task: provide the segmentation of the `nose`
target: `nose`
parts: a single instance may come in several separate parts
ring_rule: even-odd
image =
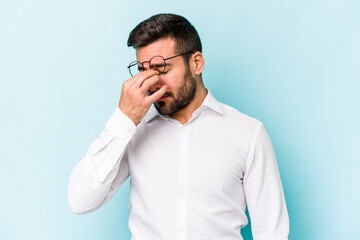
[[[163,78],[162,78],[161,74],[157,75],[159,76],[159,80],[151,86],[150,85],[149,92],[152,93],[159,90],[164,84]]]
[[[151,93],[158,91],[161,87],[163,85],[158,84],[160,83],[156,83],[150,87],[149,90]]]

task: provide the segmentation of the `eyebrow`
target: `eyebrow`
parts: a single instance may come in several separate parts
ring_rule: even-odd
[[[162,64],[153,64],[150,66],[155,67],[162,67],[166,65],[166,66],[169,64],[160,63]]]
[[[170,63],[167,63],[163,64],[153,64],[150,66],[155,67],[165,67],[163,66],[170,67],[174,65]]]

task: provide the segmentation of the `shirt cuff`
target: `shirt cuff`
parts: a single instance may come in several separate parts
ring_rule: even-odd
[[[135,132],[136,130],[136,126],[132,120],[128,117],[117,107],[106,124],[106,128],[112,132],[117,136],[124,134],[124,130],[128,135],[132,136]]]

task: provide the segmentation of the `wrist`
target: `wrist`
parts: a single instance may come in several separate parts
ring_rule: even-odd
[[[141,122],[141,118],[138,117],[136,113],[134,114],[131,113],[131,111],[128,111],[120,106],[120,103],[118,107],[119,108],[121,112],[129,118],[135,125],[136,126]]]

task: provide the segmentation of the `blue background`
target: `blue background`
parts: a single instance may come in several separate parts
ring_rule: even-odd
[[[130,239],[128,215],[129,178],[111,201],[98,211],[85,215],[74,215],[67,204],[67,186],[71,171],[77,162],[84,156],[89,145],[99,134],[118,103],[122,84],[129,76],[126,66],[135,58],[135,51],[126,46],[128,34],[138,23],[156,13],[171,12],[183,15],[190,20],[197,29],[202,39],[206,63],[203,76],[205,84],[219,100],[263,122],[271,137],[277,157],[290,217],[290,240],[313,240],[354,239],[359,237],[360,191],[360,178],[358,174],[360,163],[359,97],[360,83],[360,2],[342,0],[264,1],[168,1],[136,1],[54,0],[10,1],[0,0],[0,185],[1,189],[0,208],[0,239],[54,240],[75,239]],[[243,229],[244,239],[252,239],[250,228]]]

